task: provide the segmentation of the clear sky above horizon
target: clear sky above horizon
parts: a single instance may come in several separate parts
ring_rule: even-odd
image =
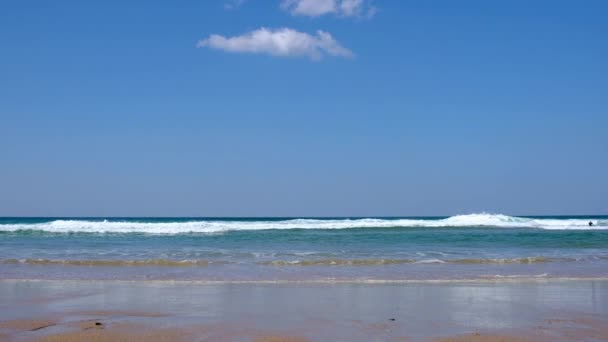
[[[58,1],[4,0],[0,6],[0,216],[317,216],[448,215],[483,211],[508,214],[608,214],[608,1],[485,1],[310,0]]]

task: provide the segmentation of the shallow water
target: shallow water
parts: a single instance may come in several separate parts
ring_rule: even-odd
[[[576,217],[543,217],[525,218],[500,215],[478,214],[443,218],[358,218],[287,219],[283,218],[207,219],[182,218],[152,219],[141,218],[121,219],[90,218],[86,219],[0,218],[0,279],[126,279],[261,280],[388,280],[461,279],[534,277],[589,278],[608,277],[608,216]]]

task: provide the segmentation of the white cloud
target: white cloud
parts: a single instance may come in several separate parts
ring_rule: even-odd
[[[267,54],[275,56],[289,57],[305,56],[315,60],[321,60],[325,55],[341,57],[352,57],[353,53],[338,42],[328,33],[320,30],[313,35],[287,28],[275,29],[260,28],[260,29],[249,32],[239,36],[227,37],[215,34],[198,42],[197,47],[205,47],[212,48],[234,53],[246,53]]]
[[[237,9],[242,6],[245,2],[247,0],[226,0],[224,3],[224,8],[227,10],[232,10]]]
[[[316,17],[328,14],[333,14],[346,17],[353,16],[360,17],[364,16],[371,17],[375,13],[375,9],[371,4],[371,0],[282,0],[281,4],[281,8],[289,12],[293,15]]]

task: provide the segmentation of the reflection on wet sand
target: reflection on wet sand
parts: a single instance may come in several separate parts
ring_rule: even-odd
[[[574,281],[449,283],[375,284],[233,284],[210,285],[195,282],[53,281],[0,281],[0,333],[9,339],[55,341],[181,341],[199,340],[226,341],[329,341],[338,340],[361,341],[472,341],[476,342],[608,340],[608,281]],[[44,302],[26,301],[33,296],[45,297]]]

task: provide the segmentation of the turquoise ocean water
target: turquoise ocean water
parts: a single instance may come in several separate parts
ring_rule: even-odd
[[[608,278],[608,216],[515,217],[489,214],[474,214],[449,217],[359,218],[0,218],[0,279],[87,279],[241,281],[381,281],[546,278]]]

